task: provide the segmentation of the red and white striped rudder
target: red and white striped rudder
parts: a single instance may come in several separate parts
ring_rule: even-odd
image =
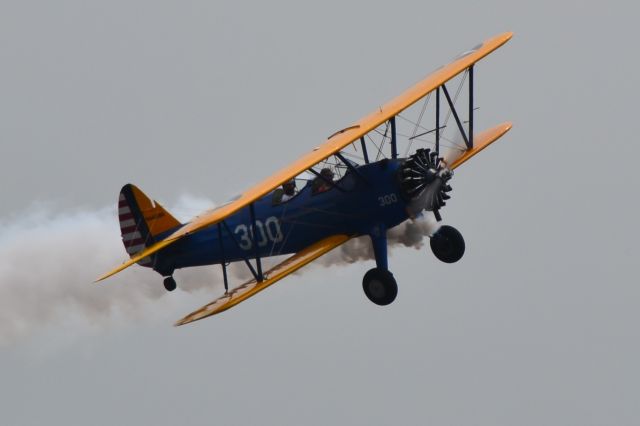
[[[138,188],[131,184],[127,184],[120,191],[118,203],[118,211],[122,240],[126,250],[130,257],[156,242],[156,236],[181,226],[180,222],[176,219],[159,204],[148,197]],[[149,267],[153,265],[153,256],[142,259],[138,264]]]

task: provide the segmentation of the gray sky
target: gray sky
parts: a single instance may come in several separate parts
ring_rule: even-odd
[[[634,168],[640,149],[636,139],[638,9],[629,2],[388,2],[256,3],[183,1],[1,1],[0,8],[0,174],[3,202],[0,206],[0,280],[3,312],[29,300],[23,323],[40,314],[62,288],[70,300],[76,292],[94,291],[92,302],[99,307],[102,293],[137,300],[151,294],[149,303],[104,308],[99,322],[63,302],[32,331],[0,347],[0,423],[14,425],[125,424],[322,425],[329,424],[636,425],[640,420],[637,260],[639,180]],[[114,265],[110,249],[119,245],[116,218],[103,227],[104,207],[114,206],[120,185],[132,181],[166,205],[180,205],[185,195],[217,202],[262,179],[397,94],[452,57],[488,37],[504,31],[515,31],[515,39],[480,63],[476,73],[479,130],[510,119],[515,128],[503,139],[455,172],[453,198],[443,212],[446,222],[459,228],[467,241],[466,257],[456,265],[440,264],[427,249],[394,248],[389,264],[400,286],[398,300],[385,309],[372,305],[362,293],[361,278],[374,262],[329,268],[315,266],[218,317],[176,329],[170,323],[219,294],[219,287],[206,288],[213,271],[199,270],[183,275],[198,291],[162,294],[160,277],[139,268],[87,291],[88,281]],[[80,230],[97,228],[105,238],[84,242]],[[83,225],[75,235],[65,232],[76,223]]]

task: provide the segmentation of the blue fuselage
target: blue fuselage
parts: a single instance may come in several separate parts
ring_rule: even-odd
[[[355,171],[347,171],[343,178],[336,182],[337,186],[325,192],[314,194],[310,183],[301,189],[293,198],[283,203],[274,203],[272,193],[254,202],[256,236],[254,245],[253,231],[254,227],[249,207],[244,208],[226,219],[224,224],[216,225],[185,238],[158,253],[154,269],[164,275],[172,273],[174,269],[236,261],[249,258],[264,257],[295,253],[324,238],[335,234],[364,235],[394,227],[407,219],[406,202],[402,199],[397,181],[397,172],[402,160],[384,160],[373,163],[357,166]]]

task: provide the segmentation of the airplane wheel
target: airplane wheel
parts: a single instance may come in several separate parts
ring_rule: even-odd
[[[175,279],[171,276],[164,278],[164,286],[166,290],[170,292],[175,290],[177,286]]]
[[[363,289],[365,294],[369,300],[378,305],[384,306],[393,302],[397,295],[398,289],[396,281],[392,273],[385,269],[375,268],[368,271],[363,278]]]
[[[431,237],[430,244],[432,251],[439,260],[446,263],[454,263],[461,259],[465,251],[465,242],[460,232],[452,226],[444,225]]]

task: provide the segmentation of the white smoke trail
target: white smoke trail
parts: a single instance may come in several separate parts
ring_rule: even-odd
[[[58,323],[64,323],[70,317],[80,318],[92,326],[106,325],[113,317],[120,316],[131,318],[139,314],[141,307],[165,295],[160,276],[146,268],[134,267],[100,284],[92,283],[97,276],[122,262],[126,257],[120,238],[120,232],[115,207],[91,211],[80,211],[69,213],[52,213],[50,208],[35,206],[22,216],[1,222],[0,247],[0,345],[9,343],[32,334],[47,326]],[[180,289],[191,291],[204,288],[212,289],[221,284],[218,271],[211,268],[199,268],[179,272]],[[194,211],[207,202],[191,198],[185,198],[180,201],[181,206]]]
[[[133,267],[99,284],[92,283],[98,275],[123,261],[127,257],[120,239],[120,233],[115,207],[91,211],[53,213],[51,209],[35,205],[29,212],[19,217],[0,222],[0,346],[37,333],[47,327],[63,326],[68,328],[75,320],[94,328],[109,325],[117,319],[138,319],[149,312],[149,308],[161,298],[176,296],[165,291],[160,276],[147,268]],[[205,302],[223,290],[219,268],[190,268],[175,272],[180,291],[206,290]],[[426,218],[407,222],[389,231],[388,236],[390,245],[401,245],[420,248],[424,236],[435,231],[433,220]],[[350,263],[374,257],[368,237],[353,240],[322,258],[321,263],[327,265]],[[187,218],[211,206],[210,202],[184,196],[178,203],[179,208],[169,210]],[[245,279],[249,276],[242,263],[232,265],[231,274],[238,278]]]

